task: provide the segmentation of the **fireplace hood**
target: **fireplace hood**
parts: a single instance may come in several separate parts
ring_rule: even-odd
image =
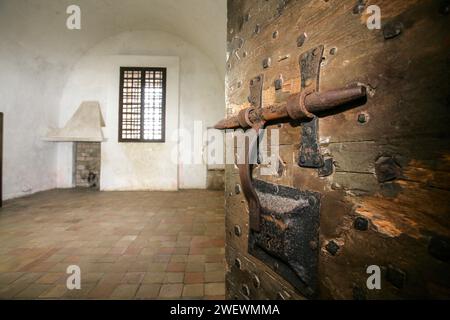
[[[51,129],[48,134],[44,138],[44,140],[49,141],[74,142],[99,142],[104,141],[102,129],[105,125],[99,103],[96,101],[83,101],[77,110],[64,127],[62,128]]]

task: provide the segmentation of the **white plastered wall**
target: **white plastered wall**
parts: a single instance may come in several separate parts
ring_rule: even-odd
[[[96,45],[107,39],[114,39],[116,35],[134,30],[161,30],[177,36],[168,38],[167,42],[160,42],[158,37],[149,37],[142,46],[129,46],[130,41],[122,37],[113,49],[104,51],[103,55],[179,56],[180,60],[180,82],[193,81],[192,85],[180,86],[180,106],[191,105],[190,101],[210,103],[199,106],[208,119],[223,117],[225,55],[226,47],[226,0],[135,0],[131,1],[115,0],[78,0],[74,3],[70,0],[0,0],[0,112],[4,112],[3,198],[7,199],[57,187],[71,187],[64,175],[71,176],[71,168],[62,166],[67,156],[72,161],[70,143],[66,147],[69,151],[64,154],[64,147],[58,143],[46,142],[40,139],[46,134],[48,127],[62,126],[79,104],[81,99],[68,104],[63,103],[62,95],[66,93],[77,72],[77,62],[85,59]],[[185,173],[179,183],[181,188],[202,187],[202,165],[191,169],[179,168]],[[67,30],[66,25],[66,7],[76,3],[81,9],[81,30]],[[92,86],[84,89],[83,99],[88,96],[95,98],[98,93],[103,91]],[[184,121],[191,127],[191,114],[180,111],[180,124]],[[189,71],[205,75],[190,78]],[[194,113],[193,118],[199,117]]]
[[[173,35],[158,31],[136,31],[124,33],[106,40],[87,53],[74,67],[62,95],[60,125],[65,123],[83,100],[96,100],[100,102],[106,125],[104,132],[107,140],[102,146],[101,175],[100,190],[175,190],[179,188],[206,188],[206,165],[204,161],[198,164],[180,165],[176,164],[178,132],[188,134],[193,140],[194,132],[194,123],[200,121],[202,131],[216,122],[223,115],[223,85],[212,61],[194,46]],[[120,66],[131,66],[168,67],[166,140],[164,144],[146,143],[118,143],[118,114],[119,72]],[[68,143],[61,143],[58,149],[58,187],[72,187],[72,146]],[[175,61],[179,61],[179,68],[175,65]],[[179,80],[179,88],[175,84]]]

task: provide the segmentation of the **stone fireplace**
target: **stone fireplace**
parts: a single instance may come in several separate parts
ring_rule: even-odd
[[[100,106],[97,101],[83,101],[79,107],[63,128],[52,128],[43,139],[47,141],[64,142],[73,142],[73,163],[72,178],[73,186],[78,187],[88,187],[98,189],[100,188],[101,143],[104,139],[102,129],[105,125]]]
[[[88,187],[92,188],[99,189],[101,158],[101,142],[74,142],[74,165],[73,180],[76,187]]]

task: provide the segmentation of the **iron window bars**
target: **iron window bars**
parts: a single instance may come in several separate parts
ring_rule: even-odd
[[[120,67],[119,120],[119,142],[165,142],[166,73],[166,68],[140,67]]]

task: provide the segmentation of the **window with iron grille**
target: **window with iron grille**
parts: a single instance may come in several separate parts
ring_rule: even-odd
[[[119,113],[119,142],[165,142],[165,115],[166,93],[166,68],[128,67],[120,67],[120,90]]]

